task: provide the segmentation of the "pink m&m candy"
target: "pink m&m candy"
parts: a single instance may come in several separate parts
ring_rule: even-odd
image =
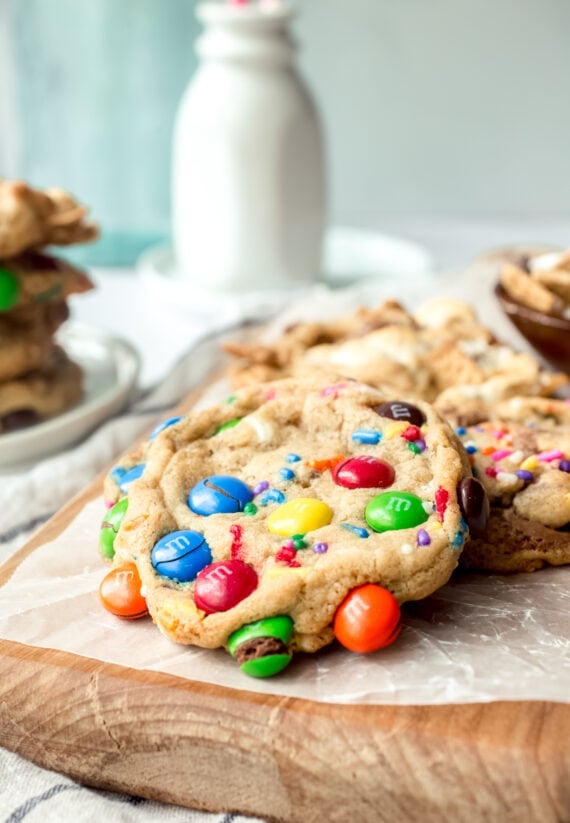
[[[363,455],[349,458],[336,465],[332,471],[332,476],[335,483],[346,488],[385,488],[391,486],[394,481],[395,473],[392,465],[372,456]]]
[[[194,590],[194,598],[196,606],[207,613],[219,612],[228,610],[247,597],[255,590],[258,584],[258,578],[255,570],[242,561],[235,559],[213,563],[202,569],[196,578]]]

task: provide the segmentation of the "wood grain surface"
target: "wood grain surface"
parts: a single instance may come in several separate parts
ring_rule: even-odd
[[[85,784],[212,811],[234,811],[281,821],[330,821],[367,823],[412,821],[551,823],[570,820],[570,704],[538,702],[498,702],[483,704],[413,707],[327,704],[235,690],[148,671],[141,671],[63,652],[0,640],[0,744],[44,767],[57,770]],[[101,482],[99,477],[56,515],[0,569],[0,587],[27,555],[62,531],[85,504],[100,494]],[[181,407],[191,406],[196,394]]]

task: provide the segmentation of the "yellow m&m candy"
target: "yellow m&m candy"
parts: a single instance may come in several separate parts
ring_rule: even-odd
[[[297,534],[305,534],[329,524],[333,516],[333,512],[327,504],[317,499],[311,498],[296,498],[278,507],[267,519],[267,526],[270,532],[285,537],[291,537]]]

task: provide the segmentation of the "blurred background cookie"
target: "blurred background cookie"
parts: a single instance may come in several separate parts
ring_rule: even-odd
[[[72,196],[59,189],[35,190],[24,182],[0,180],[0,434],[28,426],[64,411],[77,403],[82,396],[82,375],[80,367],[71,361],[56,342],[55,333],[69,315],[68,297],[90,290],[93,285],[87,274],[67,261],[44,252],[44,245],[66,245],[93,240],[99,234],[95,224],[86,219],[87,209],[76,202]]]
[[[457,428],[457,432],[470,457],[475,475],[485,487],[491,506],[491,514],[484,534],[469,541],[460,562],[464,568],[497,572],[512,572],[533,571],[547,565],[561,565],[570,563],[570,541],[568,531],[570,523],[570,407],[565,402],[518,398],[500,405],[504,416],[470,427]]]

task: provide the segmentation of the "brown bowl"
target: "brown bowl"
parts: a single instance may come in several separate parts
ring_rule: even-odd
[[[495,287],[495,294],[505,314],[523,336],[542,356],[548,363],[560,370],[570,374],[570,319],[549,315],[530,308],[518,302],[510,296],[501,283],[497,283]]]

